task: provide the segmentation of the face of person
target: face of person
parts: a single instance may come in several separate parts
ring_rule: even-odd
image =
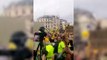
[[[71,35],[70,33],[69,38],[73,40],[74,39],[74,35],[72,33]]]
[[[59,37],[58,35],[58,41],[62,40],[61,39],[60,35]]]

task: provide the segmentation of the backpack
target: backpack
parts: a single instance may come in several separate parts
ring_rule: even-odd
[[[59,42],[56,42],[54,46],[54,53],[58,53],[58,48]]]

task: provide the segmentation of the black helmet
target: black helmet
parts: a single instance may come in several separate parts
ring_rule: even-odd
[[[39,31],[44,31],[46,29],[44,27],[40,27]]]
[[[17,45],[20,46],[25,45],[25,43],[28,37],[27,37],[26,33],[22,32],[24,31],[19,31],[14,33],[13,33],[11,37],[11,41]]]

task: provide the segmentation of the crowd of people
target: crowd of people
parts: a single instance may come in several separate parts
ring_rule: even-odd
[[[33,38],[29,38],[26,34],[25,32],[21,31],[16,32],[12,34],[10,41],[9,39],[9,44],[8,44],[6,49],[0,49],[0,58],[1,56],[5,56],[5,58],[8,58],[4,60],[74,60],[74,54],[73,50],[74,48],[73,44],[74,46],[73,41],[73,34],[72,32],[70,33],[71,32],[67,33],[66,31],[62,33],[61,33],[57,31],[49,32],[45,32],[45,28],[43,27],[42,26],[39,30],[39,32],[35,32],[34,35],[34,37]],[[38,42],[39,43],[36,49],[34,49],[35,45],[34,47],[34,42]]]
[[[74,57],[73,52],[74,47],[73,44],[74,46],[73,41],[73,33],[72,32],[70,33],[65,32],[61,33],[57,31],[50,32],[46,32],[45,33],[44,28],[41,28],[44,30],[41,31],[40,29],[40,32],[38,33],[36,31],[35,36],[36,38],[34,39],[36,43],[37,42],[41,42],[39,44],[40,48],[38,49],[34,49],[34,59],[36,60],[40,60],[38,59],[43,60],[74,60],[74,59],[73,55]],[[39,38],[37,38],[38,34],[39,35]]]

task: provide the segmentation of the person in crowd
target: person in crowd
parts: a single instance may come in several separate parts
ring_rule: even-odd
[[[37,55],[38,50],[39,52],[39,46],[40,48],[40,60],[42,60],[42,56],[41,58],[42,54],[42,51],[41,51],[43,47],[43,41],[45,36],[46,38],[47,34],[45,31],[45,28],[44,27],[40,27],[39,31],[41,31],[39,33],[35,32],[37,33],[34,33],[34,36],[38,35],[39,37],[39,43],[37,48],[38,49],[34,50],[33,54],[34,52],[34,59],[36,59]]]
[[[64,33],[52,32],[54,33],[46,32],[46,36],[44,38],[43,45],[44,45],[42,49],[42,60],[73,60],[73,40],[71,39],[68,38],[72,38],[70,37],[72,36],[67,33],[66,32]]]
[[[25,59],[31,60],[32,56],[32,51],[31,50],[27,45],[26,47],[26,43],[28,40],[28,36],[22,31],[17,31],[19,32],[15,32],[12,36],[10,42],[9,49],[12,56],[12,60],[27,60]]]
[[[51,44],[49,40],[48,39],[45,43],[45,45],[43,49],[42,50],[43,55],[42,56],[42,60],[54,60],[54,48],[52,44]]]
[[[65,35],[62,35],[61,37],[62,41],[61,39],[58,45],[58,58],[57,56],[58,60],[67,60],[65,59],[71,60],[71,57],[72,53],[68,46],[68,40],[67,40]]]

